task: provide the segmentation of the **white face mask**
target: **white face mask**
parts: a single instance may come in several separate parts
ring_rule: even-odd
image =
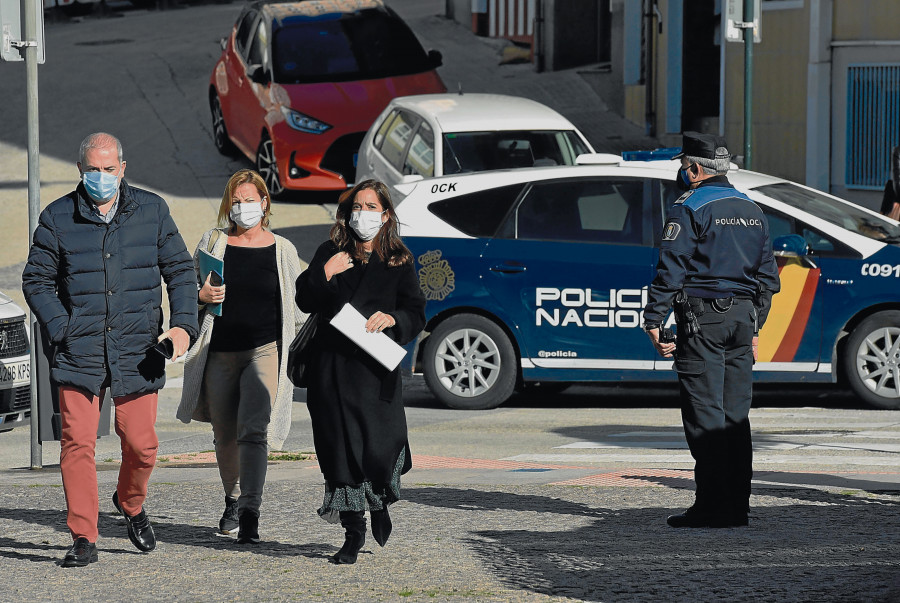
[[[363,211],[352,211],[349,224],[359,238],[365,241],[370,241],[376,236],[382,224],[381,216],[385,212]]]
[[[262,207],[262,202],[244,202],[240,203],[235,203],[232,207],[230,214],[231,219],[239,226],[244,229],[249,229],[254,227],[260,222],[264,215],[264,211]]]

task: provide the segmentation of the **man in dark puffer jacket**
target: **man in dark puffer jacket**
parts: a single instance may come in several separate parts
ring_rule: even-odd
[[[184,354],[197,334],[197,288],[193,262],[162,197],[125,184],[121,143],[110,134],[94,133],[82,142],[78,167],[83,179],[73,192],[51,203],[41,214],[23,276],[23,292],[52,347],[51,376],[58,386],[62,427],[60,464],[68,511],[67,522],[74,541],[63,561],[63,566],[83,566],[97,560],[96,544],[99,503],[94,452],[101,402],[108,388],[115,406],[115,429],[121,440],[122,462],[113,503],[125,517],[130,539],[139,550],[151,551],[157,543],[143,506],[158,447],[155,425],[158,390],[165,384],[165,358],[152,349],[158,341],[171,340],[174,359]],[[171,313],[170,329],[162,333],[162,279],[166,282]]]

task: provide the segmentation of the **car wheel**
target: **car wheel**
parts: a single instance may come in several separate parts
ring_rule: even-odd
[[[850,334],[843,355],[845,373],[853,391],[867,403],[878,408],[893,409],[900,409],[900,311],[886,311],[877,313],[863,320]]]
[[[276,197],[282,193],[284,189],[280,180],[274,149],[274,144],[268,134],[264,134],[257,151],[256,162],[256,167],[258,172],[263,179],[272,197]]]
[[[218,95],[213,93],[210,102],[210,106],[212,121],[214,143],[218,151],[222,154],[230,157],[236,154],[236,148],[230,139],[228,134],[220,101]]]
[[[442,402],[451,408],[475,410],[495,408],[507,400],[514,391],[517,373],[515,351],[506,333],[494,322],[484,317],[471,314],[462,314],[450,318],[437,326],[426,341],[424,355],[424,378],[431,392]]]

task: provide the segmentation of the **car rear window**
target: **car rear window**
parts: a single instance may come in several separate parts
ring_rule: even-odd
[[[283,84],[365,80],[424,72],[432,68],[426,53],[406,24],[397,17],[378,10],[364,10],[357,13],[331,18],[293,18],[274,33],[273,51],[275,82]]]
[[[880,241],[894,243],[900,242],[900,228],[887,220],[826,195],[789,183],[785,182],[769,185],[761,186],[754,189],[772,198],[816,216],[852,232]]]
[[[443,139],[443,171],[445,175],[452,174],[511,168],[552,166],[559,165],[574,165],[578,155],[589,152],[587,148],[574,131],[510,131],[505,131],[445,133]]]
[[[465,234],[476,237],[492,237],[495,233],[520,194],[525,184],[516,184],[472,193],[436,202],[429,205],[429,211]]]

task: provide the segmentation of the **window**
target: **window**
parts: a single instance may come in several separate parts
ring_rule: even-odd
[[[252,26],[257,16],[257,11],[247,11],[239,23],[235,39],[235,43],[238,53],[242,55],[246,55],[246,50],[253,30]]]
[[[427,123],[422,122],[419,127],[410,144],[408,154],[407,154],[402,173],[408,175],[418,174],[424,177],[432,177],[434,172],[434,166],[433,131]]]
[[[380,10],[360,10],[337,19],[288,20],[274,35],[273,50],[276,82],[286,84],[365,80],[420,73],[433,68],[424,50],[412,32],[403,21]]]
[[[490,189],[435,202],[429,205],[429,210],[444,221],[468,235],[476,237],[492,237],[497,231],[499,226],[509,212],[525,185],[520,184]]]
[[[774,240],[779,237],[792,234],[798,234],[805,239],[809,247],[810,255],[817,256],[858,258],[859,255],[847,246],[795,219],[772,209],[761,205],[760,206],[768,220],[770,240],[774,246]]]
[[[849,188],[880,190],[890,177],[888,160],[891,148],[900,142],[900,63],[890,64],[868,64],[848,66],[847,75],[848,86],[845,184]]]
[[[380,150],[386,161],[398,170],[402,168],[404,154],[407,144],[416,124],[417,118],[402,110],[386,129]]]
[[[267,41],[267,33],[264,23],[260,21],[256,34],[253,39],[247,57],[247,62],[248,66],[255,65],[260,65],[267,66],[268,62],[266,59]]]
[[[884,242],[895,243],[900,242],[900,228],[886,219],[868,212],[849,203],[843,202],[831,196],[787,182],[757,187],[755,190],[784,203],[813,215],[854,233]]]
[[[642,243],[644,181],[637,179],[597,179],[593,180],[573,180],[535,184],[517,208],[516,219],[516,238],[521,239],[631,244]]]
[[[398,114],[398,110],[393,110],[380,126],[373,140],[373,144],[376,148],[380,149],[386,135],[391,124]]]
[[[443,174],[452,174],[490,170],[525,167],[536,167],[562,165],[574,165],[577,156],[589,151],[578,136],[573,131],[495,131],[493,132],[467,132],[445,133],[443,139]]]

